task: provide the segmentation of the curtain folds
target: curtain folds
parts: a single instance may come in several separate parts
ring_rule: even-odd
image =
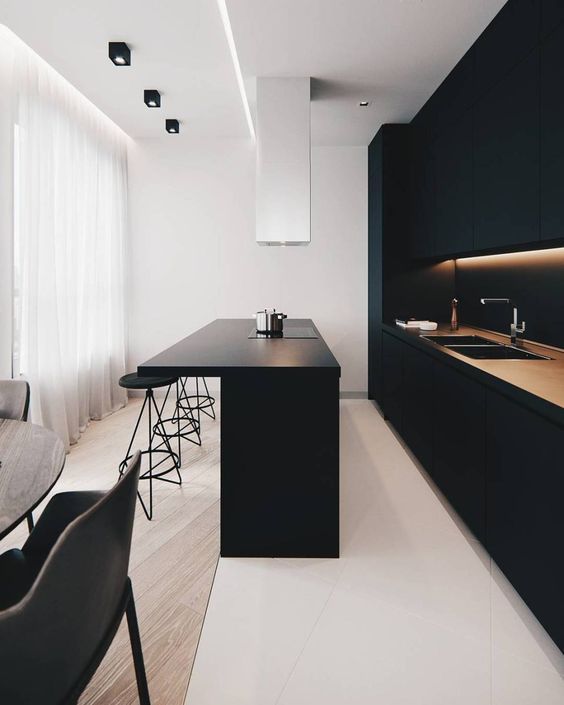
[[[69,445],[76,442],[90,419],[99,419],[126,404],[126,395],[117,382],[125,370],[124,251],[127,223],[127,173],[126,136],[81,94],[23,44],[16,42],[15,78],[14,177],[14,309],[15,319],[14,372],[25,375],[31,386],[31,420],[54,430]]]

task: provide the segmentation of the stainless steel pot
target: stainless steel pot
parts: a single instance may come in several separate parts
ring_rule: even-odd
[[[288,316],[285,314],[276,312],[276,309],[264,309],[263,311],[259,311],[255,314],[253,314],[256,320],[256,328],[258,333],[280,335],[283,333],[283,320]]]

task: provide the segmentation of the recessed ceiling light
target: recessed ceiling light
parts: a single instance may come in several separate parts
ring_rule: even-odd
[[[161,106],[161,96],[158,90],[152,89],[145,89],[144,92],[144,101],[147,107],[154,108]]]
[[[359,106],[362,107],[368,107],[370,103],[368,102],[370,101],[363,100],[359,102]]]
[[[179,121],[176,119],[166,119],[165,124],[165,128],[168,133],[172,134],[179,133]]]
[[[118,66],[129,66],[131,63],[131,52],[128,46],[125,42],[109,42],[109,57],[114,64]]]

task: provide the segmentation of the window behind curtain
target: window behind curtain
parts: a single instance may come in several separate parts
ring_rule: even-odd
[[[100,418],[123,405],[127,399],[117,380],[124,373],[125,347],[124,294],[124,247],[127,223],[127,178],[126,137],[112,122],[22,43],[18,42],[16,116],[14,138],[14,374],[23,374],[31,384],[31,419],[56,431],[68,445],[75,443],[90,419]]]

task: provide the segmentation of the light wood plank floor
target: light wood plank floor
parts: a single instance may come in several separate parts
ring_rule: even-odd
[[[202,448],[183,441],[183,484],[182,488],[166,483],[155,483],[154,520],[147,521],[139,505],[136,516],[130,564],[130,571],[136,602],[151,697],[153,705],[183,705],[185,695],[219,555],[219,422],[203,416]],[[133,398],[128,406],[102,421],[92,422],[68,456],[62,476],[54,491],[108,488],[116,481],[118,464],[125,452],[142,400]],[[80,705],[134,705],[138,700],[125,618],[109,651],[80,701]],[[0,543],[0,552],[22,544],[28,532],[22,524]],[[147,439],[146,425],[139,439]],[[34,513],[39,517],[42,506]]]

